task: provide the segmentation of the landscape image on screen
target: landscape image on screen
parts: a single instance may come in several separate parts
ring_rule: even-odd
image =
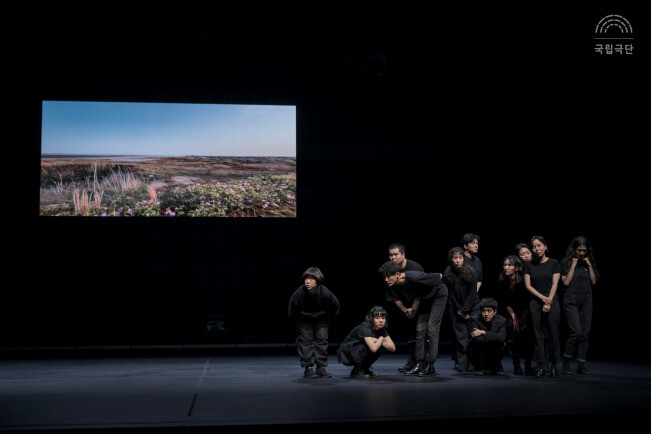
[[[260,105],[69,101],[42,101],[40,204],[39,215],[44,216],[155,217],[296,217],[296,105]]]

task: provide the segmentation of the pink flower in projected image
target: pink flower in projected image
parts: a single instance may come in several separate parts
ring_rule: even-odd
[[[206,206],[210,206],[211,205],[210,202],[206,202],[206,204],[205,202]]]
[[[128,209],[127,214],[131,215],[132,213],[132,209]]]
[[[168,209],[165,213],[165,214],[170,216],[174,216],[176,215],[173,211],[169,210]]]

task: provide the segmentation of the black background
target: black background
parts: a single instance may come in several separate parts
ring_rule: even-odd
[[[596,288],[592,354],[638,359],[636,330],[646,322],[646,220],[642,210],[647,199],[642,118],[648,119],[643,22],[637,10],[625,3],[571,9],[565,5],[422,7],[397,1],[311,4],[307,7],[281,1],[222,7],[206,2],[151,3],[51,4],[18,7],[9,11],[7,102],[12,108],[6,165],[11,171],[5,206],[8,259],[5,263],[0,347],[292,343],[294,336],[286,305],[304,270],[315,265],[325,272],[325,283],[341,300],[342,314],[331,329],[331,341],[338,342],[371,306],[383,302],[383,284],[377,272],[391,242],[405,243],[408,255],[430,271],[444,271],[447,252],[467,232],[479,234],[486,292],[494,287],[503,257],[514,252],[514,246],[538,234],[547,238],[551,256],[560,260],[574,235],[585,235],[592,241],[602,278]],[[38,216],[41,100],[76,100],[261,104],[297,105],[298,217],[294,219],[46,218]],[[634,55],[598,55],[593,51],[595,23],[612,12],[628,18],[634,28]],[[225,331],[207,332],[209,314],[224,314]]]

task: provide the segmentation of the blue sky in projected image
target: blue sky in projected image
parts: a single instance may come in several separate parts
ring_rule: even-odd
[[[142,155],[171,156],[273,156],[296,157],[296,106],[216,104],[152,103],[61,101],[43,101],[41,154],[46,155]]]

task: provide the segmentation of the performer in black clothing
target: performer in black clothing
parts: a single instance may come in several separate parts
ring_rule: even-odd
[[[385,350],[394,352],[396,348],[394,343],[389,335],[387,328],[387,312],[382,306],[375,306],[367,314],[364,322],[355,327],[347,336],[337,351],[338,358],[339,362],[347,366],[353,366],[350,376],[356,378],[377,378],[379,375],[370,370],[371,365],[376,361]]]
[[[446,285],[441,281],[442,275],[438,273],[430,273],[415,271],[400,272],[398,264],[392,261],[384,263],[378,271],[384,276],[385,282],[388,286],[396,286],[400,290],[414,297],[413,309],[417,312],[416,339],[416,366],[404,374],[411,375],[427,376],[435,374],[434,364],[438,353],[439,339],[441,322],[447,303],[448,291]],[[426,342],[429,337],[429,344],[426,352]]]
[[[399,310],[400,314],[400,320],[401,329],[406,331],[408,347],[408,359],[404,366],[398,368],[398,371],[403,373],[413,369],[416,363],[415,356],[415,342],[416,318],[412,308],[413,302],[413,297],[401,291],[396,291],[395,288],[385,285],[385,300]],[[418,263],[406,257],[404,245],[395,243],[389,247],[389,260],[399,264],[401,272],[408,271],[424,271],[423,267]]]
[[[569,329],[569,334],[566,344],[562,369],[565,374],[571,374],[570,361],[576,355],[578,363],[577,373],[588,375],[589,371],[585,366],[592,318],[592,286],[596,284],[599,275],[597,270],[591,245],[585,237],[580,236],[573,239],[568,248],[565,256],[561,263],[561,279],[564,285],[563,297],[562,297],[565,316]]]
[[[533,257],[532,261],[525,263],[524,270],[525,286],[532,296],[529,306],[534,332],[534,354],[538,364],[536,376],[541,378],[547,372],[545,358],[545,328],[548,334],[549,344],[549,358],[551,363],[550,376],[554,377],[558,375],[557,364],[560,360],[560,307],[557,294],[558,284],[560,280],[560,264],[556,259],[548,257],[547,243],[542,236],[534,236],[531,241]]]
[[[481,314],[471,317],[470,322],[470,337],[469,350],[470,358],[475,368],[475,374],[480,375],[489,374],[504,375],[504,372],[501,361],[502,357],[502,352],[507,335],[506,325],[507,321],[503,316],[497,314],[498,302],[491,298],[485,298],[480,301],[480,308]]]
[[[461,242],[465,252],[465,263],[470,266],[475,270],[477,281],[477,286],[476,290],[478,293],[483,281],[483,268],[481,260],[476,255],[479,248],[479,236],[471,233],[467,233],[462,237]]]
[[[512,357],[515,375],[531,375],[535,373],[531,364],[533,355],[533,338],[530,312],[529,307],[530,293],[525,289],[524,280],[523,263],[517,255],[510,255],[503,259],[503,266],[498,281],[498,293],[501,299],[499,304],[504,307],[504,313],[507,320],[507,347],[511,353]],[[519,360],[524,359],[525,371],[523,371]]]
[[[329,325],[331,316],[339,314],[339,302],[336,296],[326,287],[322,284],[324,277],[320,269],[312,266],[304,272],[302,277],[305,282],[292,295],[289,302],[288,314],[295,319],[297,337],[296,342],[301,365],[304,369],[304,378],[329,377],[333,376],[324,369],[328,365],[327,354]],[[311,368],[316,363],[316,372]]]
[[[464,263],[464,249],[460,247],[453,247],[448,254],[449,264],[443,275],[443,281],[448,288],[448,301],[451,324],[454,337],[454,346],[453,357],[456,369],[460,372],[466,372],[471,371],[467,355],[467,347],[469,339],[469,317],[479,314],[479,298],[477,294],[477,281],[474,269],[468,265]]]

